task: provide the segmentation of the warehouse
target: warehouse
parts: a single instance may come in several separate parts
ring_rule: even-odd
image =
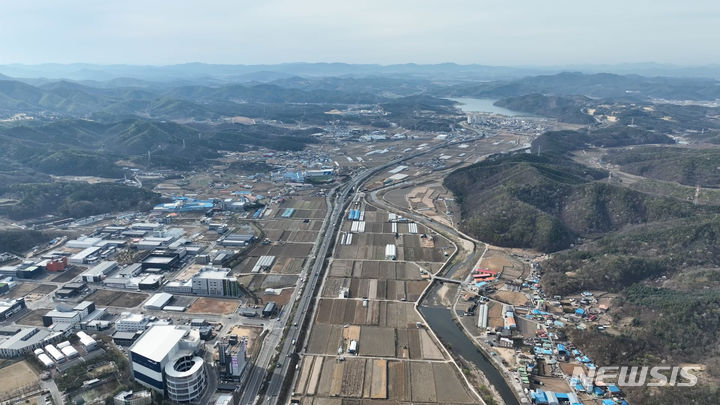
[[[152,296],[144,305],[145,309],[156,310],[161,310],[170,302],[174,295],[167,293],[157,293]]]
[[[157,253],[153,253],[142,261],[142,269],[145,270],[152,268],[160,269],[162,271],[170,271],[178,265],[180,260],[178,254],[168,253],[159,254]]]
[[[138,282],[137,287],[140,290],[154,290],[159,288],[164,278],[162,275],[151,274],[144,277]]]
[[[63,362],[66,360],[66,356],[59,350],[54,346],[50,344],[44,347],[45,352],[55,361],[59,363]]]
[[[47,327],[56,324],[60,324],[64,325],[68,327],[73,327],[80,322],[81,318],[80,312],[72,310],[68,311],[56,310],[49,311],[42,317],[43,325]]]
[[[89,352],[95,350],[97,346],[97,342],[91,337],[86,333],[82,331],[80,331],[76,334],[80,341],[80,343],[85,349],[85,350]]]
[[[85,272],[81,274],[82,280],[87,283],[95,283],[100,282],[105,279],[108,275],[118,267],[118,263],[115,261],[102,261],[97,265],[91,268]]]
[[[61,349],[62,354],[68,359],[72,359],[78,357],[79,355],[78,351],[72,346],[66,346]]]
[[[163,225],[159,223],[135,223],[130,226],[131,229],[135,230],[148,231],[152,231],[160,229]]]
[[[101,248],[93,246],[94,247],[89,247],[74,255],[69,258],[69,262],[72,264],[84,264],[90,262],[95,255],[97,255]]]
[[[262,316],[264,317],[268,317],[272,316],[276,309],[276,305],[275,302],[269,301],[265,306],[262,311]]]
[[[26,306],[24,298],[20,298],[16,299],[12,299],[0,300],[0,320],[5,320],[26,308]]]
[[[228,234],[218,242],[224,246],[245,246],[254,240],[254,235],[248,234]]]
[[[63,284],[63,287],[55,292],[56,297],[65,299],[75,297],[79,295],[87,289],[87,284],[83,282],[74,282],[70,283]]]
[[[128,332],[116,331],[112,336],[113,341],[116,345],[121,346],[131,346],[137,339],[142,333],[136,332]]]
[[[95,246],[103,239],[101,238],[94,238],[85,236],[81,236],[80,238],[74,240],[70,240],[66,242],[65,246],[68,248],[75,248],[84,249]]]

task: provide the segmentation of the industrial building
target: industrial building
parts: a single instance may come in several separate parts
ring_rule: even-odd
[[[276,309],[276,303],[271,301],[264,306],[264,307],[262,311],[262,316],[265,317],[269,317],[273,315]]]
[[[230,269],[223,269],[211,267],[204,267],[192,277],[192,291],[194,294],[227,297],[238,297],[240,294],[240,288],[236,277],[232,276]]]
[[[194,329],[168,325],[157,325],[150,328],[131,346],[130,351],[131,367],[133,376],[137,382],[146,387],[164,393],[170,401],[187,402],[193,401],[200,398],[207,384],[203,357],[198,355],[203,348],[198,331]]]
[[[42,274],[43,267],[37,265],[31,261],[27,261],[17,265],[1,266],[0,269],[0,276],[6,276],[15,277],[21,279],[27,279],[34,278]]]
[[[159,269],[162,271],[169,271],[175,268],[179,264],[180,258],[177,253],[164,252],[160,253],[159,252],[155,252],[143,260],[141,266],[144,271],[151,269]]]
[[[105,309],[96,309],[95,304],[90,301],[83,301],[72,308],[68,308],[64,305],[60,305],[54,310],[49,311],[42,317],[43,325],[47,327],[53,325],[62,325],[61,327],[66,329],[71,328],[81,327],[81,322],[85,324],[98,319],[105,315]]]
[[[56,297],[64,299],[76,297],[77,296],[87,289],[87,284],[83,282],[72,282],[64,284],[62,288],[58,289],[55,293]]]
[[[82,280],[87,283],[95,283],[100,282],[105,279],[108,275],[118,267],[118,263],[115,261],[103,261],[81,274]]]
[[[116,345],[121,346],[131,346],[137,339],[141,334],[141,332],[128,332],[116,331],[112,336],[113,341]]]
[[[250,234],[230,234],[223,237],[220,241],[219,239],[219,244],[226,246],[246,246],[254,240],[254,235]]]
[[[136,314],[127,312],[122,314],[120,318],[115,322],[115,327],[116,331],[123,332],[131,332],[144,331],[150,322],[149,318],[148,318],[141,314]]]
[[[91,337],[86,333],[82,331],[78,331],[76,334],[79,339],[81,344],[85,349],[88,352],[95,350],[97,347],[97,343],[95,339]]]
[[[100,252],[101,248],[96,246],[86,248],[77,254],[71,256],[69,259],[69,263],[74,264],[78,264],[80,265],[92,262],[92,261],[97,260],[97,254]]]
[[[150,310],[162,310],[172,299],[174,295],[167,293],[159,293],[155,294],[146,301],[143,307]]]
[[[24,298],[20,298],[16,299],[10,299],[0,300],[0,320],[5,320],[11,317],[15,314],[25,309],[26,305]]]
[[[5,358],[12,358],[22,356],[46,345],[57,341],[61,339],[63,335],[58,332],[53,332],[43,328],[7,326],[8,327],[0,327],[0,357]]]

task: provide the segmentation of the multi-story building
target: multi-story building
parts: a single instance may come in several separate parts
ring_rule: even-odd
[[[240,289],[236,277],[232,276],[230,269],[210,267],[202,267],[198,273],[193,276],[192,281],[192,291],[194,294],[215,296],[221,296],[236,297],[240,295]]]
[[[116,331],[123,332],[133,332],[142,331],[146,329],[150,320],[142,314],[123,313],[121,318],[116,321],[115,326]]]
[[[137,382],[148,388],[164,393],[170,400],[180,402],[189,402],[199,399],[207,384],[203,358],[198,354],[203,348],[198,330],[180,326],[164,325],[157,325],[149,328],[130,348],[130,354],[133,376]]]

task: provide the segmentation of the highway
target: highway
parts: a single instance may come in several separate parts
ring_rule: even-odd
[[[290,357],[301,351],[297,348],[303,348],[309,333],[303,334],[299,333],[303,327],[309,332],[310,326],[303,323],[311,321],[308,310],[315,297],[315,291],[318,284],[322,279],[322,270],[331,244],[336,235],[337,228],[341,221],[345,206],[351,192],[356,192],[363,183],[376,174],[400,163],[451,145],[458,142],[440,144],[414,154],[397,159],[373,168],[367,169],[354,175],[349,182],[332,191],[328,196],[329,203],[328,207],[332,206],[332,211],[329,217],[324,223],[321,231],[324,236],[315,256],[312,270],[307,276],[307,285],[302,290],[297,309],[294,311],[292,323],[288,327],[288,335],[279,351],[279,367],[273,365],[272,372],[264,398],[263,405],[276,405],[282,397],[282,386],[286,378],[292,379],[294,367],[291,368]],[[260,376],[266,370],[256,367],[257,375],[252,375],[251,379],[245,387],[240,404],[252,404],[263,381]],[[271,357],[277,344],[265,342],[261,350]],[[296,344],[291,342],[296,338]]]

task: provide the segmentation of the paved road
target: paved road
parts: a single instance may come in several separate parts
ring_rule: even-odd
[[[336,235],[337,227],[341,220],[346,202],[352,199],[349,194],[358,190],[362,184],[376,174],[402,162],[411,159],[430,153],[458,142],[444,143],[408,156],[394,160],[379,166],[365,170],[352,177],[350,181],[331,193],[329,197],[334,195],[332,203],[332,211],[330,215],[330,221],[325,223],[322,231],[324,236],[317,253],[312,272],[308,275],[307,284],[299,299],[298,307],[293,316],[293,321],[288,330],[288,336],[280,350],[279,359],[280,367],[273,368],[273,373],[268,384],[263,405],[276,405],[280,399],[283,382],[287,379],[292,380],[294,370],[290,369],[289,355],[293,355],[305,344],[299,340],[299,332],[308,315],[308,309],[315,296],[314,292],[318,284],[322,279],[321,274],[330,245]],[[252,381],[246,386],[247,398],[260,388],[253,384],[260,384]],[[297,339],[296,344],[292,344],[292,339]],[[305,334],[303,340],[308,338],[309,334]],[[241,404],[251,404],[242,400]]]

